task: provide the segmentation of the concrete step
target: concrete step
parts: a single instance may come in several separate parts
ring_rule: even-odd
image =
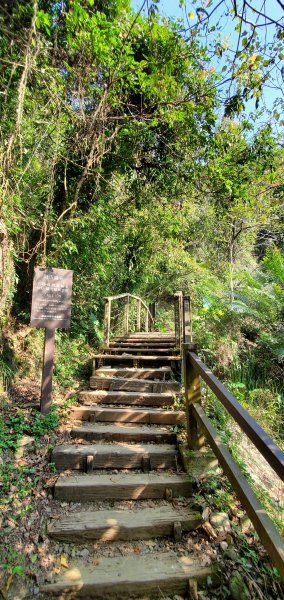
[[[176,540],[178,528],[181,533],[191,531],[203,523],[201,513],[190,509],[178,510],[170,506],[160,506],[153,508],[146,508],[125,511],[121,510],[84,511],[80,512],[72,513],[63,517],[59,520],[55,519],[51,520],[47,529],[50,537],[61,540],[83,542],[86,540],[98,540],[108,542],[116,540],[122,540],[126,541],[135,540],[142,540],[168,536],[173,536]],[[175,527],[175,523],[180,525]]]
[[[113,424],[87,423],[80,426],[75,426],[70,432],[71,438],[82,439],[88,441],[97,441],[101,440],[105,441],[136,442],[154,442],[159,444],[163,443],[176,444],[177,439],[175,433],[165,428],[154,426],[149,426],[143,425],[137,426],[130,424],[127,426],[123,424]]]
[[[152,408],[153,409],[129,408],[103,407],[95,404],[90,406],[73,406],[69,414],[69,418],[77,421],[81,420],[103,422],[114,422],[139,423],[173,425],[181,424],[185,422],[185,412],[183,411],[165,410]]]
[[[187,475],[181,475],[155,472],[147,474],[143,473],[135,473],[127,474],[123,473],[106,475],[96,474],[79,474],[73,475],[60,474],[54,487],[54,496],[56,500],[72,502],[84,502],[109,499],[116,500],[126,499],[130,500],[137,499],[151,499],[179,497],[187,497],[191,496],[192,490],[192,483]]]
[[[159,469],[176,469],[178,456],[178,452],[175,446],[166,444],[141,444],[137,445],[133,444],[101,444],[65,444],[55,447],[52,454],[52,462],[55,463],[57,470],[78,469],[87,472],[97,469],[139,469],[147,471]]]

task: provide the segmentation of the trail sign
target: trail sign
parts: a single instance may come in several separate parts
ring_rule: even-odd
[[[45,328],[45,336],[41,394],[41,401],[40,406],[41,412],[46,413],[50,412],[52,385],[52,377],[54,361],[55,328],[69,328],[71,315],[71,301],[73,272],[68,270],[49,267],[49,268],[36,267],[34,273],[31,315],[31,326],[38,328]]]

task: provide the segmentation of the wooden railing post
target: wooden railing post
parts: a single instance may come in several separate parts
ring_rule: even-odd
[[[152,317],[152,321],[150,318],[150,331],[154,331],[155,324],[156,310],[156,304],[155,302],[151,302],[149,305],[149,311]]]
[[[137,331],[140,332],[141,328],[141,299],[137,300]]]
[[[148,332],[149,330],[149,316],[148,311],[146,306],[145,313],[145,332]]]
[[[125,309],[125,333],[128,333],[129,331],[129,296],[128,294],[126,298]]]
[[[195,403],[201,404],[201,387],[200,378],[191,364],[189,358],[189,351],[195,349],[192,343],[183,343],[183,371],[185,391],[186,412],[187,424],[187,431],[188,445],[191,450],[200,450],[205,444],[205,439],[204,435],[201,431],[192,410]]]
[[[108,298],[106,298],[105,301],[104,323],[104,333],[105,347],[109,347],[110,336],[111,316],[111,300]]]
[[[189,296],[184,296],[183,299],[183,340],[184,344],[191,344],[192,342],[192,321],[191,304],[191,300]]]
[[[180,349],[180,353],[182,353],[183,331],[183,323],[182,296],[182,291],[179,291],[174,294],[174,307],[175,329],[175,339],[176,347]]]
[[[192,350],[196,351],[196,349],[192,342],[192,325],[191,304],[191,300],[189,296],[181,296],[182,310],[181,326],[182,332],[182,345],[183,371],[185,391],[186,408],[188,445],[191,450],[199,450],[204,446],[205,442],[204,436],[201,432],[198,424],[192,409],[195,403],[201,404],[201,384],[199,375],[192,365],[189,359],[189,351]]]

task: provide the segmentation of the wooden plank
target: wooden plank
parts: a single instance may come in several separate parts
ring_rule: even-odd
[[[162,348],[170,348],[175,347],[175,343],[174,341],[170,341],[152,340],[154,341],[148,340],[139,340],[130,339],[126,340],[111,341],[109,345],[111,347],[116,347],[120,346],[124,348],[128,346],[132,348],[133,347],[137,346],[146,347],[157,348],[161,347]]]
[[[227,475],[251,520],[261,540],[279,571],[282,579],[284,582],[284,542],[270,519],[241,471],[233,459],[229,451],[212,425],[202,408],[198,405],[194,405],[193,410],[195,416],[198,420],[205,433],[207,438],[219,461],[226,475]]]
[[[212,576],[211,567],[203,566],[199,558],[187,556],[177,556],[172,552],[161,552],[156,554],[133,556],[106,558],[101,556],[97,564],[87,566],[83,562],[74,562],[70,569],[65,569],[56,582],[42,585],[40,591],[47,594],[50,599],[53,595],[60,595],[61,599],[82,598],[94,598],[98,600],[141,597],[149,594],[160,598],[163,593],[168,595],[185,594],[188,588],[188,580],[192,578],[201,582],[206,580],[208,576]]]
[[[91,441],[97,441],[102,440],[106,441],[137,442],[151,442],[175,444],[176,442],[176,433],[172,432],[165,428],[154,428],[141,425],[137,427],[134,425],[130,425],[126,426],[122,424],[115,425],[107,424],[88,423],[73,428],[70,432],[71,437]]]
[[[189,509],[180,511],[168,506],[161,506],[161,507],[122,511],[114,510],[107,510],[78,512],[62,517],[59,521],[54,519],[49,522],[47,531],[48,535],[56,539],[70,541],[99,540],[102,542],[108,542],[116,540],[122,540],[126,541],[148,539],[168,536],[172,536],[174,524],[179,521],[183,532],[192,531],[202,523],[202,516],[200,512],[194,511]]]
[[[192,342],[192,322],[191,305],[191,301],[189,296],[184,296],[183,299],[183,341],[186,345],[187,344]]]
[[[52,454],[52,460],[59,471],[66,469],[84,470],[85,463],[88,456],[93,456],[93,469],[142,469],[142,458],[147,455],[151,462],[151,469],[171,469],[176,467],[178,452],[173,445],[141,444],[137,445],[124,443],[123,445],[115,444],[79,444],[64,444],[56,446]]]
[[[149,332],[145,333],[129,333],[128,335],[120,336],[116,336],[112,337],[112,341],[130,341],[134,342],[139,340],[145,342],[152,341],[157,342],[161,341],[162,342],[175,342],[175,335],[166,333],[161,334],[156,332]]]
[[[80,401],[87,403],[119,404],[130,405],[157,406],[172,406],[174,402],[173,396],[169,394],[160,394],[136,392],[106,391],[89,391],[88,390],[80,392],[79,397]]]
[[[119,377],[131,379],[153,379],[164,380],[168,376],[169,378],[172,372],[170,367],[162,367],[154,369],[146,368],[134,369],[136,368],[118,368],[102,367],[98,369],[94,369],[93,374],[98,377]]]
[[[152,362],[156,362],[160,361],[165,362],[180,361],[181,359],[180,355],[172,355],[170,356],[166,355],[162,356],[152,355],[139,355],[139,356],[131,354],[116,355],[99,353],[94,355],[94,359],[102,359],[116,361],[120,361],[139,360],[139,362],[147,361]]]
[[[137,302],[137,328],[138,332],[140,331],[141,327],[141,302],[139,299]]]
[[[104,320],[104,334],[105,346],[107,347],[109,346],[110,334],[111,314],[111,301],[107,299],[105,301]]]
[[[90,420],[91,415],[94,415],[97,422],[120,422],[156,424],[173,425],[184,423],[185,419],[185,415],[184,411],[180,411],[157,409],[138,409],[140,408],[131,409],[101,407],[95,405],[91,406],[80,406],[72,407],[69,417],[75,420]]]
[[[209,386],[216,395],[241,428],[251,440],[270,465],[275,471],[282,481],[284,481],[284,453],[270,437],[227,389],[213,374],[209,368],[201,361],[195,353],[191,352],[189,354],[191,363],[195,369]]]
[[[204,436],[199,432],[197,422],[193,415],[192,408],[195,403],[201,403],[201,384],[199,375],[193,367],[189,359],[189,352],[188,354],[189,344],[183,344],[183,375],[185,390],[187,421],[187,427],[188,445],[191,450],[196,450],[200,449],[204,446],[205,442]]]
[[[173,475],[157,473],[141,474],[133,473],[130,475],[121,473],[117,474],[103,475],[99,474],[91,475],[79,474],[67,476],[63,474],[59,476],[54,488],[54,497],[59,500],[74,501],[82,502],[89,501],[111,499],[115,500],[124,499],[153,499],[164,498],[166,489],[168,488],[172,489],[173,497],[191,497],[192,483],[187,475]]]
[[[146,355],[155,353],[156,354],[162,354],[169,355],[167,354],[174,351],[174,349],[172,348],[167,347],[163,348],[159,347],[152,348],[148,348],[144,346],[136,345],[132,344],[134,345],[126,347],[120,346],[115,346],[107,348],[108,353],[110,354],[119,352],[124,354],[128,354],[132,355],[132,353],[136,353],[139,354],[143,353]]]
[[[157,393],[161,393],[170,392],[177,393],[181,391],[181,386],[179,383],[172,381],[164,381],[156,382],[152,380],[144,380],[131,378],[131,379],[116,377],[104,377],[90,376],[90,388],[100,390],[114,390],[137,391]]]

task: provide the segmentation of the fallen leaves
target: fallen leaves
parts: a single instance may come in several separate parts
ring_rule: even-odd
[[[65,568],[69,568],[68,560],[66,556],[67,555],[61,554],[60,557],[60,565]]]

